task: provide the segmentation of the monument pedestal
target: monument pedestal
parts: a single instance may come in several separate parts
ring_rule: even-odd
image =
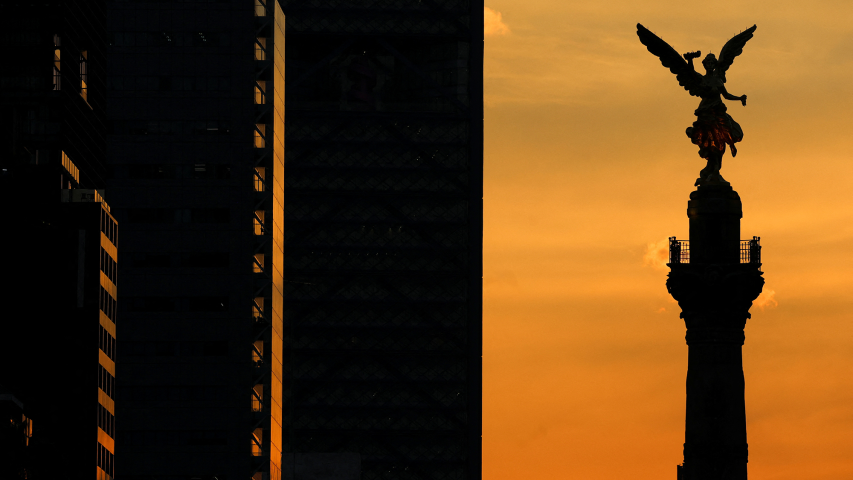
[[[679,469],[679,480],[747,480],[747,449],[742,350],[745,323],[750,316],[749,309],[762,290],[764,282],[761,271],[759,238],[740,240],[741,200],[729,185],[703,185],[691,193],[687,208],[690,225],[690,241],[670,240],[670,271],[666,287],[682,309],[681,316],[687,328],[686,339],[688,346],[687,403],[685,429],[684,463]]]

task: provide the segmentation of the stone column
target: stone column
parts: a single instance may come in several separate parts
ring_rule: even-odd
[[[687,328],[688,360],[684,461],[679,480],[747,480],[747,447],[742,356],[745,323],[750,316],[749,309],[764,285],[756,246],[752,250],[752,258],[741,254],[740,225],[742,206],[738,195],[729,185],[702,185],[689,196],[688,215],[690,224],[689,263],[669,263],[671,270],[667,282],[667,290],[678,302]]]

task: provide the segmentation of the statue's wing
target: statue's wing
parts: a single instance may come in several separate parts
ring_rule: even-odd
[[[735,57],[741,54],[747,41],[753,37],[753,32],[758,28],[754,24],[752,27],[742,32],[735,36],[726,43],[720,52],[716,72],[724,83],[726,80],[725,73],[732,64]]]
[[[659,58],[663,66],[667,67],[671,72],[675,74],[680,85],[692,95],[699,96],[698,89],[701,84],[702,76],[692,68],[679,53],[663,40],[638,23],[637,26],[637,33],[641,42],[646,46],[648,50]]]

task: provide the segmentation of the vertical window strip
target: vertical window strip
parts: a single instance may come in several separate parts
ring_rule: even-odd
[[[53,77],[53,90],[57,91],[61,90],[61,56],[60,47],[61,41],[59,35],[54,35],[54,54]]]

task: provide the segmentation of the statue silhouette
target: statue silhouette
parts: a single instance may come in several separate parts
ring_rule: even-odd
[[[659,58],[662,64],[675,74],[680,85],[692,95],[702,98],[699,106],[694,113],[698,119],[685,131],[692,142],[699,147],[699,156],[707,160],[706,168],[702,169],[695,185],[728,184],[720,175],[721,162],[727,143],[731,148],[733,158],[738,153],[735,144],[743,139],[743,132],[740,126],[727,112],[727,108],[722,98],[729,100],[739,100],[746,106],[746,95],[736,96],[729,93],[725,88],[726,72],[733,62],[734,58],[741,54],[747,41],[753,37],[753,33],[756,29],[755,25],[730,39],[721,50],[719,60],[712,53],[703,58],[704,76],[694,69],[693,60],[701,55],[700,51],[686,53],[681,55],[666,42],[638,23],[637,32],[640,40],[648,50]]]

